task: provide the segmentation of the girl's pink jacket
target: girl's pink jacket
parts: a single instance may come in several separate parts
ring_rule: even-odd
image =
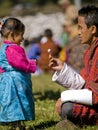
[[[36,61],[35,60],[31,60],[27,58],[24,50],[22,47],[14,43],[10,42],[6,40],[5,39],[4,44],[13,44],[9,46],[8,46],[6,50],[6,56],[10,65],[22,71],[29,73],[34,73],[36,70]],[[0,69],[0,73],[4,72],[4,69],[3,71],[1,67]]]

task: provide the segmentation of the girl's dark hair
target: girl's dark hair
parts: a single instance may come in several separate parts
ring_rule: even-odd
[[[98,30],[98,7],[94,6],[85,6],[87,7],[83,7],[83,8],[79,10],[79,16],[83,16],[85,18],[85,22],[88,28],[93,25],[95,25]]]
[[[14,36],[14,33],[16,35],[20,33],[20,32],[24,32],[25,28],[24,24],[19,20],[15,18],[10,18],[6,19],[2,26],[1,31],[1,35],[6,38],[7,38],[11,31],[12,32]]]

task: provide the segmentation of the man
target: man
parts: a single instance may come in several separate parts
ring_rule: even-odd
[[[57,111],[60,116],[61,114],[62,119],[64,119],[67,117],[71,122],[79,124],[88,124],[92,125],[97,124],[98,120],[98,7],[92,6],[86,6],[88,7],[83,7],[83,8],[79,10],[78,22],[79,30],[78,29],[79,38],[81,42],[81,44],[87,44],[90,46],[89,47],[84,56],[84,67],[81,71],[81,75],[80,75],[76,72],[69,66],[65,63],[62,63],[59,59],[53,58],[50,54],[50,59],[49,66],[54,70],[56,70],[55,74],[54,74],[52,79],[58,83],[69,89],[69,90],[64,91],[61,93],[61,97],[58,100],[56,104],[56,111]],[[66,124],[66,119],[65,121],[61,124]],[[60,125],[59,123],[58,127]],[[63,126],[65,127],[67,125]]]
[[[45,73],[50,73],[51,72],[49,66],[48,68],[49,58],[46,57],[49,57],[48,49],[51,49],[52,54],[54,57],[58,57],[56,56],[58,55],[60,50],[61,50],[61,46],[60,48],[53,39],[53,34],[52,30],[47,28],[44,33],[44,35],[41,40],[40,44],[41,52],[38,62],[38,67]]]
[[[76,18],[77,18],[78,14],[78,8],[73,4],[71,0],[59,0],[58,3],[62,9],[65,14],[65,19],[69,19],[72,20]]]
[[[83,61],[83,56],[85,52],[87,49],[88,45],[86,44],[82,45],[81,43],[80,45],[80,41],[78,37],[78,20],[77,18],[73,20],[68,20],[70,21],[66,22],[66,29],[68,33],[68,42],[66,46],[67,54],[67,64],[71,65],[71,67],[75,69],[76,70],[78,71],[76,72],[80,72],[80,71],[83,67],[84,66]]]
[[[59,0],[58,3],[58,4],[62,9],[64,12],[65,14],[66,9],[71,5],[71,1],[69,0]]]

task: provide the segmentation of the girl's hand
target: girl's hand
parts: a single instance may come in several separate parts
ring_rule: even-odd
[[[54,70],[60,71],[62,68],[64,64],[64,62],[62,62],[59,58],[55,58],[50,55],[52,54],[49,54],[49,67]]]

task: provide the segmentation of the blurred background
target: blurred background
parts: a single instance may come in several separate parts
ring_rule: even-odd
[[[10,16],[18,17],[23,21],[27,28],[26,29],[25,38],[30,40],[31,38],[39,35],[43,33],[44,29],[49,28],[51,28],[53,30],[54,36],[53,35],[54,39],[56,39],[60,37],[62,30],[62,26],[60,26],[64,23],[65,17],[64,11],[62,6],[61,8],[61,3],[64,3],[64,0],[60,1],[61,0],[0,0],[0,16],[1,18],[5,17]],[[86,4],[93,4],[98,5],[98,0],[72,0],[70,1],[78,7],[76,8],[79,8]]]
[[[83,58],[83,54],[84,54],[87,47],[82,45],[82,48],[78,39],[78,23],[77,25],[78,10],[82,7],[86,5],[94,5],[98,6],[98,0],[0,0],[0,15],[1,21],[6,18],[9,17],[15,17],[19,19],[24,23],[26,28],[24,36],[24,41],[23,45],[27,54],[28,58],[33,59],[39,59],[38,66],[39,70],[38,74],[42,74],[43,72],[47,72],[51,71],[48,66],[49,61],[48,57],[49,53],[47,51],[48,49],[52,49],[51,54],[53,51],[53,55],[57,57],[58,55],[62,61],[66,61],[69,64],[79,72],[82,67],[83,67],[83,63],[81,62]]]

